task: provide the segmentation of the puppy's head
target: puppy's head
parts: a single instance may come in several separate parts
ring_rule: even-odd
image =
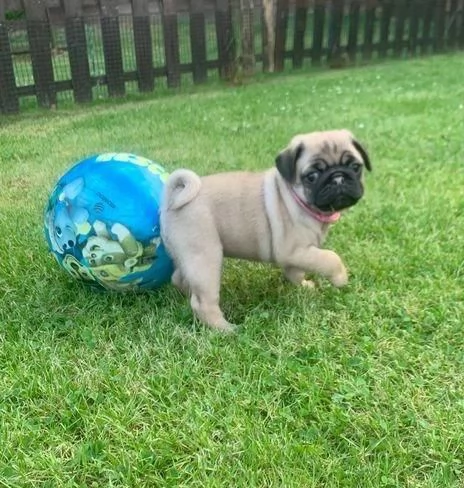
[[[362,198],[364,192],[363,183],[363,175],[364,169],[371,171],[371,164],[368,154],[362,146],[348,130],[335,130],[334,131],[316,132],[298,135],[293,138],[287,147],[276,157],[276,165],[280,174],[292,188],[299,198],[312,207],[322,212],[334,212],[353,206]]]

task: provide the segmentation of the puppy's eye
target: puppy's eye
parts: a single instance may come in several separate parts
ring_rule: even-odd
[[[359,163],[355,161],[353,161],[349,163],[349,167],[356,173],[359,173],[361,171],[362,165]]]
[[[304,176],[304,180],[308,182],[309,183],[313,183],[317,180],[319,176],[319,172],[317,171],[312,171]]]

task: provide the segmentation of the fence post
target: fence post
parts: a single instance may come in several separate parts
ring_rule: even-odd
[[[312,58],[312,65],[316,66],[320,65],[321,61],[322,53],[322,48],[324,36],[325,20],[325,13],[326,7],[324,2],[320,0],[315,0],[313,26]]]
[[[296,0],[295,9],[295,21],[293,47],[293,68],[301,68],[303,63],[304,55],[304,44],[307,20],[308,4],[306,0]]]
[[[19,101],[16,88],[16,83],[13,63],[9,39],[7,26],[5,22],[4,2],[0,2],[0,112],[5,113],[15,113],[19,111]]]
[[[389,44],[389,33],[393,9],[393,5],[391,0],[382,3],[382,10],[380,24],[380,36],[379,53],[379,57],[382,58],[386,57],[387,55]]]
[[[409,54],[414,56],[416,53],[418,45],[418,39],[419,21],[422,16],[423,12],[423,3],[416,0],[410,0],[410,13],[409,36]]]
[[[274,57],[275,35],[275,0],[262,0],[261,18],[262,44],[262,68],[264,72],[272,72],[274,69]]]
[[[243,71],[245,75],[250,75],[254,72],[255,64],[254,39],[254,14],[253,10],[254,6],[254,0],[240,0],[240,6],[241,46],[242,44],[241,57],[242,61],[241,63]]]
[[[344,0],[333,0],[331,7],[329,25],[328,52],[327,58],[331,67],[340,67],[343,62],[342,59],[342,54],[340,44],[341,32],[343,23],[344,11]]]
[[[459,33],[458,42],[458,46],[461,50],[462,49],[464,48],[464,1],[462,1],[461,4],[461,9],[459,21],[460,28]]]
[[[216,35],[218,47],[219,65],[219,71],[221,79],[231,79],[235,76],[236,70],[236,44],[233,27],[231,7],[228,0],[216,0],[215,22],[216,24]]]
[[[403,53],[404,43],[403,39],[404,33],[405,19],[407,15],[407,0],[398,0],[398,2],[395,11],[396,23],[395,28],[394,51],[394,57],[401,57]]]
[[[70,64],[72,80],[74,98],[77,103],[84,103],[92,101],[92,84],[90,74],[84,21],[82,17],[82,0],[64,0],[65,24],[66,39]]]
[[[353,0],[350,5],[349,16],[349,27],[347,49],[348,57],[353,64],[356,60],[357,54],[357,49],[359,25],[359,20],[360,2],[356,0]]]
[[[445,27],[445,16],[446,0],[438,0],[436,3],[434,22],[434,39],[433,46],[435,52],[443,52],[445,49],[445,38],[446,34]]]
[[[140,92],[152,92],[154,88],[153,54],[151,30],[148,4],[148,0],[132,0],[133,30],[135,50],[138,78],[138,87]]]
[[[163,14],[163,24],[164,40],[167,84],[171,88],[179,87],[181,79],[180,66],[179,40],[178,35],[178,26],[175,0],[165,0],[162,2]]]
[[[286,49],[286,40],[289,11],[289,0],[277,0],[275,26],[276,24],[275,35],[274,66],[276,72],[282,71],[284,68]]]
[[[457,40],[457,32],[458,10],[458,0],[450,0],[449,5],[449,9],[447,13],[447,18],[448,42],[447,46],[452,49],[456,48]]]
[[[423,25],[421,45],[421,54],[423,55],[427,53],[428,49],[432,42],[431,35],[431,26],[434,13],[436,7],[435,4],[436,0],[426,0],[426,4],[424,6],[424,12]]]
[[[370,60],[372,56],[373,40],[374,31],[375,25],[376,11],[375,4],[368,0],[366,7],[365,18],[364,41],[362,53],[363,60]]]
[[[110,97],[117,97],[124,96],[125,92],[125,88],[123,64],[121,43],[119,21],[116,8],[111,0],[100,0],[101,22],[101,26],[102,38],[108,93]]]
[[[51,31],[47,16],[46,4],[44,0],[24,0],[27,22],[27,28],[32,65],[33,75],[36,91],[37,100],[40,107],[47,108],[56,107],[56,92],[54,84],[54,75],[51,50]]]
[[[203,0],[190,0],[190,37],[192,64],[193,80],[195,84],[202,83],[207,80],[206,55],[206,39],[205,20]]]

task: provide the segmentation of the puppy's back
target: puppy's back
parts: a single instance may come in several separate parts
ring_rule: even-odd
[[[226,256],[255,260],[270,260],[270,229],[264,203],[264,174],[249,172],[231,172],[211,175],[201,178],[202,184],[197,198],[198,204],[207,207],[212,216]]]

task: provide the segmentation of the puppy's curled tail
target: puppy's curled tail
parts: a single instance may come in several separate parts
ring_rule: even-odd
[[[168,210],[176,210],[181,208],[195,198],[199,192],[201,187],[201,180],[199,176],[191,170],[183,169],[173,171],[166,182],[164,193],[165,205]]]

